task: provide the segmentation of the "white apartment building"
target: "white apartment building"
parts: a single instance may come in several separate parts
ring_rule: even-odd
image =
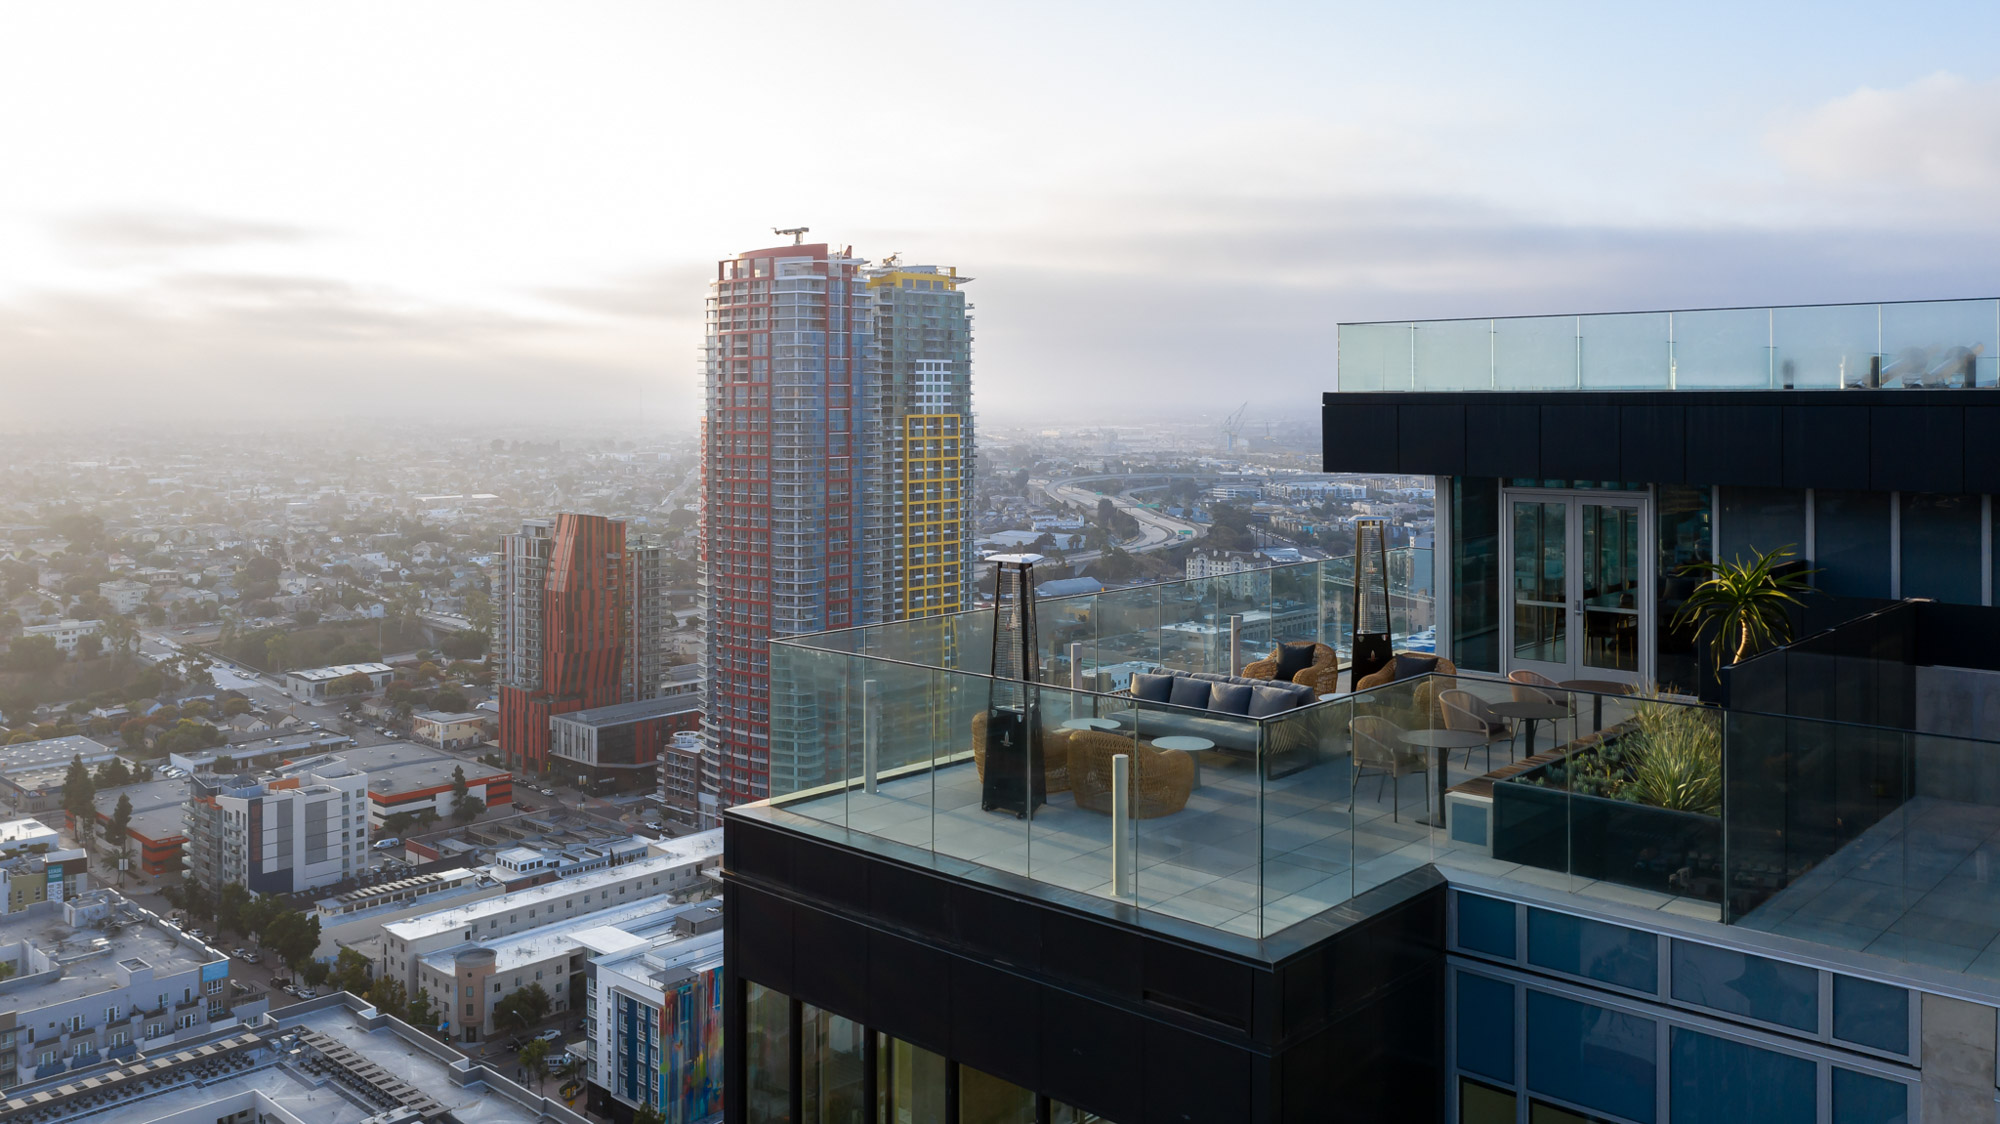
[[[191,776],[186,826],[189,873],[213,891],[230,882],[240,883],[254,893],[293,893],[342,881],[366,867],[369,848],[368,774],[333,757],[318,757],[257,776]]]
[[[80,620],[67,618],[57,622],[25,627],[20,631],[23,636],[43,636],[51,638],[59,650],[67,654],[75,651],[78,640],[85,636],[100,634],[105,623],[101,620]]]
[[[119,615],[130,614],[145,604],[152,592],[152,586],[148,583],[124,579],[98,583],[98,592]]]

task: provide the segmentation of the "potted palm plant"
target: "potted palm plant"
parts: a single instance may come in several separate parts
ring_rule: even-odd
[[[1785,568],[1785,560],[1796,556],[1791,543],[1771,551],[1754,554],[1749,561],[1691,563],[1679,572],[1687,576],[1709,575],[1688,596],[1672,620],[1673,627],[1691,627],[1697,634],[1708,629],[1717,676],[1724,665],[1741,662],[1767,646],[1789,643],[1793,635],[1788,609],[1804,605],[1800,595],[1811,590],[1806,579],[1816,570]]]

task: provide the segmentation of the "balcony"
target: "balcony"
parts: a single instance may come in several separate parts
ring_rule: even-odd
[[[988,675],[991,613],[962,613],[774,641],[772,678],[798,708],[772,716],[770,806],[747,810],[793,829],[931,864],[947,862],[1033,883],[1062,900],[1214,941],[1263,940],[1429,863],[1472,878],[1511,880],[2000,980],[2000,889],[1990,857],[2000,837],[2000,743],[1808,716],[1712,707],[1673,697],[1527,688],[1491,677],[1434,672],[1356,693],[1344,682],[1312,704],[1258,718],[1139,700],[1125,689],[1134,670],[1226,672],[1268,653],[1275,640],[1316,639],[1339,648],[1351,595],[1342,564],[1330,561],[1041,602],[1042,676],[1035,695],[1048,800],[1025,815],[985,810],[983,730],[994,702],[1017,703],[1020,687]],[[1417,558],[1392,559],[1398,621],[1428,622]],[[1115,829],[1107,777],[1118,754],[1134,769],[1129,822]],[[1466,710],[1495,721],[1487,735],[1463,737]],[[1229,657],[1229,618],[1239,618],[1237,659]]]
[[[1979,300],[1721,309],[1338,325],[1338,388],[1341,392],[1422,391],[1837,389],[1963,388],[1999,386],[2000,300]]]

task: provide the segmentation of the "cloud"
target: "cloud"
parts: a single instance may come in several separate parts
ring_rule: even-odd
[[[1974,82],[1950,73],[1938,73],[1897,89],[1862,88],[1830,101],[1772,131],[1765,142],[1787,170],[1808,181],[1828,185],[1906,192],[1913,186],[1948,193],[1980,193],[1988,199],[2000,184],[2000,79]]]
[[[183,212],[159,211],[104,211],[60,218],[51,224],[57,239],[87,257],[96,260],[147,260],[168,257],[189,251],[225,248],[245,245],[300,242],[315,235],[305,227]]]
[[[714,277],[712,263],[664,268],[606,280],[594,285],[555,286],[533,289],[531,294],[562,308],[596,316],[656,320],[690,319],[700,325],[707,282]]]

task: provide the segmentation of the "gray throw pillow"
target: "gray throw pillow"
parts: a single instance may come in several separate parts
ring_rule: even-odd
[[[1246,685],[1236,685],[1217,683],[1211,689],[1208,709],[1213,712],[1218,712],[1236,715],[1247,715],[1249,710],[1252,688]]]
[[[1275,678],[1282,681],[1289,681],[1299,672],[1311,667],[1315,649],[1315,643],[1311,641],[1284,642],[1278,647]]]
[[[1248,716],[1258,718],[1269,717],[1293,709],[1302,704],[1300,693],[1276,687],[1259,687],[1252,689],[1248,707],[1246,712]]]
[[[1163,703],[1169,701],[1175,677],[1163,674],[1135,673],[1132,678],[1131,692],[1134,697],[1144,701]]]
[[[1184,676],[1175,676],[1173,680],[1169,702],[1175,705],[1203,709],[1208,705],[1211,685],[1207,682]]]

